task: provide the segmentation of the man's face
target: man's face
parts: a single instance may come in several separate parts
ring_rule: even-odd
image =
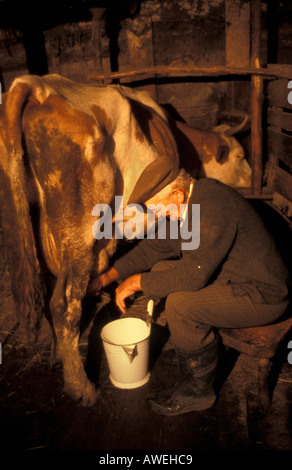
[[[145,202],[145,204],[149,210],[155,211],[155,217],[169,216],[173,220],[180,219],[180,205],[185,203],[187,196],[183,190],[177,189],[170,192],[165,189]]]

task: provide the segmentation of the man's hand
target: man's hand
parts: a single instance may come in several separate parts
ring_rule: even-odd
[[[119,308],[122,312],[122,313],[126,313],[125,300],[128,297],[133,294],[137,291],[141,290],[141,274],[137,274],[132,276],[127,279],[122,283],[119,286],[116,290],[116,303]]]
[[[86,294],[87,296],[91,296],[98,295],[101,289],[109,284],[114,281],[118,280],[119,278],[119,274],[114,268],[110,268],[109,270],[91,279],[90,280],[87,288],[87,292]]]

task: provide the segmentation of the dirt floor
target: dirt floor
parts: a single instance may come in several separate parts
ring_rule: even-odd
[[[176,417],[164,417],[153,412],[147,404],[147,395],[151,392],[172,385],[176,379],[176,368],[163,362],[161,351],[168,337],[167,328],[157,323],[153,325],[150,344],[150,358],[151,376],[149,382],[138,389],[124,390],[114,387],[109,380],[109,370],[100,339],[100,328],[107,320],[117,318],[114,303],[109,302],[92,317],[80,340],[80,349],[87,372],[92,381],[99,383],[102,392],[100,400],[91,408],[85,408],[65,395],[62,390],[62,371],[60,365],[50,363],[50,347],[41,346],[39,352],[30,357],[18,337],[17,331],[7,337],[2,352],[2,362],[0,370],[0,392],[1,448],[15,450],[29,449],[60,450],[166,450],[170,451],[253,450],[292,450],[292,368],[284,357],[274,390],[271,408],[266,413],[257,405],[257,363],[244,355],[238,357],[234,352],[221,349],[219,376],[219,396],[216,405],[205,412],[195,412]],[[146,310],[142,300],[137,299],[138,307],[133,305],[128,312],[130,316],[144,316]]]
[[[292,450],[292,367],[287,360],[289,351],[286,345],[272,377],[273,392],[271,407],[265,411],[257,404],[257,361],[242,355],[238,356],[233,350],[220,349],[220,365],[218,373],[218,387],[219,391],[217,403],[210,410],[173,417],[164,417],[152,411],[147,402],[147,394],[172,385],[176,380],[176,367],[164,363],[161,352],[168,347],[168,332],[162,313],[152,327],[150,346],[150,380],[140,388],[125,390],[114,387],[109,380],[109,370],[100,338],[100,332],[103,325],[119,316],[110,291],[106,292],[97,299],[87,299],[84,304],[81,328],[80,350],[89,378],[101,387],[101,399],[91,408],[86,408],[63,393],[62,372],[60,364],[51,363],[50,348],[50,329],[44,320],[38,349],[31,356],[24,346],[21,329],[17,328],[8,272],[5,260],[5,254],[2,250],[0,269],[0,340],[2,347],[0,370],[0,427],[1,431],[0,450],[70,450],[129,451],[142,450],[184,452],[234,450]],[[145,319],[146,305],[144,297],[139,297],[129,305],[128,315]]]

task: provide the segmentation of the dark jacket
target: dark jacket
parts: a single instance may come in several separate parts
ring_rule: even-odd
[[[192,215],[191,204],[200,204],[200,243],[197,249],[191,250],[181,250],[181,244],[186,241],[180,238],[176,239],[144,239],[132,250],[115,262],[114,266],[123,280],[136,273],[142,273],[141,284],[144,294],[149,296],[162,298],[175,291],[198,291],[214,281],[224,284],[230,284],[234,295],[249,295],[255,303],[278,304],[288,297],[288,271],[276,249],[274,242],[260,218],[247,200],[242,197],[237,191],[216,180],[205,178],[194,182],[193,190],[189,201],[188,220],[190,228]],[[179,258],[175,267],[164,271],[146,272],[159,261],[172,258]]]

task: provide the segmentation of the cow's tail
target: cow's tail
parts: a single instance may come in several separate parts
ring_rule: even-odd
[[[17,246],[16,250],[19,255],[19,260],[13,259],[14,266],[11,266],[12,278],[12,285],[19,321],[24,325],[29,343],[34,343],[38,336],[40,321],[44,314],[45,302],[45,284],[42,277],[40,265],[37,256],[37,252],[26,186],[24,159],[22,140],[22,115],[25,104],[32,91],[31,86],[23,82],[19,82],[11,88],[8,94],[5,113],[6,127],[6,143],[8,162],[7,174],[9,182],[11,194],[10,210],[14,213],[9,215],[10,223],[10,230],[14,230],[13,239]]]

